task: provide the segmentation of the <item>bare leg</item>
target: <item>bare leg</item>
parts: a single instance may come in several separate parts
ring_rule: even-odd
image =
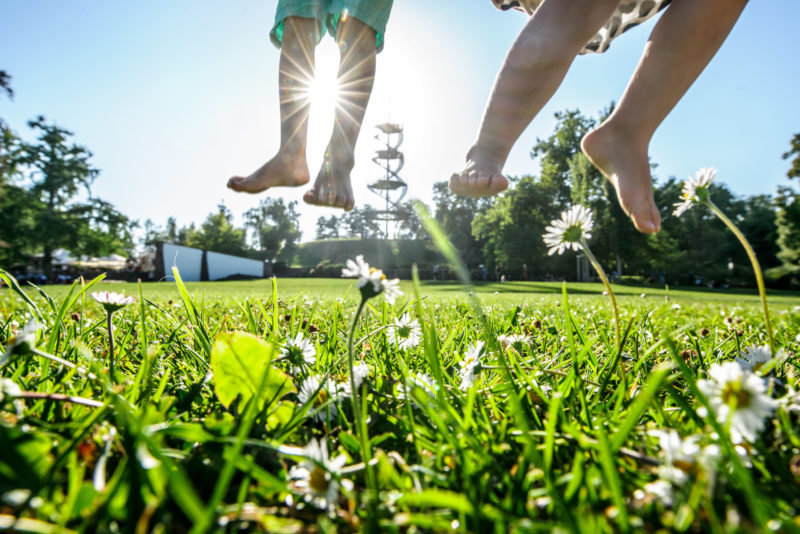
[[[615,186],[621,207],[631,217],[638,231],[649,233],[660,231],[661,218],[653,198],[648,152],[650,140],[656,129],[700,74],[722,44],[743,10],[748,0],[673,0],[656,25],[645,48],[643,55],[616,109],[598,128],[587,134],[582,143],[583,151],[592,162]]]
[[[472,197],[480,197],[496,195],[507,188],[508,182],[502,175],[502,168],[513,145],[524,130],[551,97],[562,81],[576,55],[588,41],[607,21],[620,0],[545,0],[525,26],[509,51],[497,78],[487,105],[477,139],[468,152],[466,168],[450,178],[450,188],[454,193]]]
[[[275,186],[299,186],[308,182],[310,178],[306,158],[306,149],[308,118],[310,103],[308,95],[308,86],[314,75],[314,50],[317,39],[317,28],[314,19],[295,17],[287,17],[284,22],[284,34],[279,65],[279,80],[281,127],[281,144],[277,154],[256,171],[247,177],[235,176],[229,179],[228,187],[236,191],[252,193],[257,193]]]
[[[326,150],[324,161],[312,188],[305,193],[303,199],[309,204],[338,207],[348,211],[354,207],[354,199],[350,179],[350,173],[354,165],[354,151],[362,124],[365,111],[371,95],[375,75],[376,61],[376,31],[355,18],[350,17],[339,22],[337,39],[341,55],[338,77],[340,96],[336,111],[333,132]]]

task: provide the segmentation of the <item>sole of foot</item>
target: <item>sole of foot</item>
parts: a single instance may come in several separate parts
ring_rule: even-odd
[[[311,205],[338,208],[348,211],[352,210],[355,203],[350,178],[350,172],[352,165],[342,165],[337,167],[326,162],[322,166],[312,188],[305,192],[303,196],[304,202]]]
[[[461,172],[452,175],[449,182],[449,188],[455,194],[472,198],[481,198],[495,196],[508,188],[509,182],[502,174],[502,164],[493,159],[480,157],[473,148],[465,166]]]
[[[309,182],[310,178],[307,164],[304,156],[278,154],[249,176],[235,176],[230,178],[227,183],[227,187],[238,192],[244,192],[253,194],[262,192],[272,187],[299,187]]]
[[[581,143],[582,151],[590,161],[609,181],[615,188],[620,206],[631,219],[638,231],[644,233],[657,233],[661,227],[661,215],[654,201],[649,159],[646,146],[640,149],[632,148],[634,144],[613,134],[609,129],[601,125],[583,138]]]

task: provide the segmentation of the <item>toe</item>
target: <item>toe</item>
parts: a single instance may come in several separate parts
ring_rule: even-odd
[[[304,193],[303,198],[304,202],[308,204],[315,205],[319,205],[319,201],[317,195],[316,189],[310,189]]]
[[[508,188],[508,182],[506,178],[502,175],[498,174],[491,177],[488,183],[487,188],[492,195],[498,194]]]
[[[239,190],[246,178],[238,176],[234,176],[229,179],[227,183],[227,187],[234,190]]]

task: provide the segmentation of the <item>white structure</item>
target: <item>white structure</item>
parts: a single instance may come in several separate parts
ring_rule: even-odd
[[[264,266],[262,261],[245,258],[210,251],[206,253],[206,258],[208,270],[208,279],[212,281],[222,279],[234,275],[242,275],[254,277],[263,277]]]
[[[172,266],[177,267],[183,281],[201,281],[201,276],[203,251],[199,249],[167,243],[162,243],[163,271],[166,279],[175,279],[172,275]]]

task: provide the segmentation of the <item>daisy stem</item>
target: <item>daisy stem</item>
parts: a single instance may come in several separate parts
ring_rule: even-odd
[[[109,372],[112,384],[116,383],[115,382],[115,369],[114,346],[113,334],[112,317],[112,312],[107,312],[107,323],[109,339]]]
[[[622,352],[620,329],[620,322],[619,311],[614,292],[606,275],[601,265],[591,251],[585,238],[581,236],[581,243],[585,253],[604,284],[611,300],[614,314],[615,326],[615,337],[618,354]],[[626,374],[624,364],[621,356],[618,360],[619,369],[621,377],[624,381]]]
[[[770,320],[765,287],[762,272],[754,251],[745,236],[725,214],[709,198],[706,202],[714,214],[728,227],[741,243],[745,250],[751,262],[752,267],[754,271],[762,305],[769,345],[772,354],[775,355],[775,345],[772,328]]]
[[[353,341],[356,327],[368,299],[362,298],[350,328],[348,339],[348,360],[350,387],[351,394],[350,396],[354,417],[354,425],[358,436],[362,451],[362,459],[367,468],[367,480],[371,491],[376,492],[377,488],[374,477],[374,472],[370,463],[370,454],[366,426],[365,422],[366,418],[366,414],[361,415],[361,406],[359,400],[359,392],[355,385],[354,368]]]
[[[607,291],[612,303],[615,321],[615,338],[618,349],[621,350],[620,324],[619,311],[614,292],[606,275],[601,265],[591,251],[585,239],[581,237],[581,241],[585,253],[589,260],[601,279]]]

